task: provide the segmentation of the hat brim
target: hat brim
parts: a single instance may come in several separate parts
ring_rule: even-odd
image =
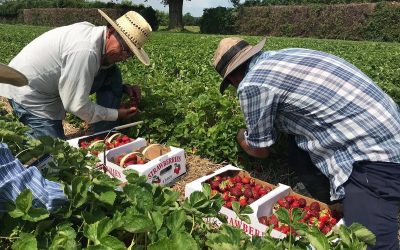
[[[220,92],[222,95],[226,88],[230,85],[230,81],[227,78],[232,72],[256,54],[261,51],[264,46],[266,41],[266,37],[264,37],[260,42],[245,53],[234,59],[234,61],[230,63],[226,72],[220,85]]]
[[[114,28],[123,39],[129,47],[131,50],[140,61],[147,66],[150,65],[150,60],[146,52],[141,48],[140,49],[135,46],[125,34],[124,34],[119,26],[105,13],[102,10],[98,9],[98,10],[102,17],[104,17],[109,24]]]
[[[24,86],[28,84],[28,80],[24,74],[15,69],[3,64],[0,64],[0,83],[3,83],[13,85],[19,87]]]

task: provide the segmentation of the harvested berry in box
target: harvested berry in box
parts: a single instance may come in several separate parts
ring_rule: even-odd
[[[241,176],[237,175],[235,176],[217,175],[206,182],[211,185],[212,192],[214,195],[218,193],[221,195],[224,201],[224,206],[228,208],[232,208],[232,202],[237,201],[242,206],[248,205],[252,203],[268,193],[273,189],[261,184],[262,183],[257,181],[253,178],[248,176]]]
[[[304,198],[294,195],[290,195],[278,200],[274,207],[274,212],[280,208],[288,210],[290,215],[292,209],[297,208],[301,209],[303,213],[303,218],[298,221],[307,225],[313,225],[317,227],[322,233],[326,234],[331,231],[335,224],[344,216],[336,210],[332,210],[328,208],[321,207],[320,203],[315,201],[311,202],[307,202]],[[287,224],[281,223],[275,214],[270,215],[272,216],[265,216],[259,217],[259,222],[264,225],[268,226],[272,225],[274,229],[286,234],[290,232],[294,233],[293,229],[290,228]]]
[[[120,133],[116,133],[111,135],[111,136],[107,138],[105,144],[104,143],[104,139],[99,137],[93,138],[95,139],[85,140],[80,142],[79,145],[82,148],[89,149],[91,154],[96,155],[98,155],[102,150],[103,152],[105,146],[107,150],[121,146],[131,142],[135,140],[127,136]]]

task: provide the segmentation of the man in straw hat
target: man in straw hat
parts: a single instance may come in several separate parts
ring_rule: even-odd
[[[22,72],[28,78],[28,85],[18,88],[8,85],[0,85],[0,95],[7,97],[15,113],[23,123],[31,127],[33,136],[48,135],[61,138],[65,138],[62,123],[67,111],[92,124],[95,132],[111,128],[116,125],[116,120],[129,118],[136,113],[136,107],[119,108],[123,92],[127,93],[136,103],[140,101],[140,89],[136,86],[123,85],[120,71],[115,63],[126,60],[134,55],[145,65],[149,65],[149,58],[143,48],[151,33],[152,29],[145,19],[138,13],[130,11],[114,21],[99,9],[100,15],[107,20],[109,26],[96,26],[87,22],[78,23],[53,29],[41,35],[30,43],[10,62],[9,66]],[[92,102],[88,96],[96,92],[96,103]]]
[[[270,147],[277,139],[277,130],[289,134],[289,164],[297,172],[308,187],[314,185],[314,189],[330,189],[330,197],[332,201],[342,200],[345,224],[349,225],[356,221],[370,229],[376,236],[377,242],[373,249],[399,249],[397,236],[398,230],[397,216],[400,198],[400,118],[399,107],[367,76],[354,66],[342,59],[323,52],[299,48],[262,52],[266,39],[254,46],[239,38],[226,38],[221,40],[214,56],[214,66],[223,79],[219,89],[222,94],[230,84],[235,87],[248,129],[241,129],[237,135],[237,141],[247,154],[260,158],[267,158],[270,153]],[[316,176],[314,169],[321,174]],[[327,179],[327,185],[323,184]]]

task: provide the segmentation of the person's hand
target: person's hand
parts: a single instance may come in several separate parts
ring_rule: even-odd
[[[126,119],[130,118],[134,115],[136,114],[137,110],[137,108],[135,107],[131,107],[129,108],[119,108],[118,111],[118,119]]]
[[[139,86],[135,85],[131,86],[133,85],[124,84],[124,92],[128,94],[128,95],[131,99],[133,104],[133,106],[137,106],[140,103],[141,99],[141,91]]]

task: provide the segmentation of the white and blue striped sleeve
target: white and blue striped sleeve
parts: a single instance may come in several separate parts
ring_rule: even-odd
[[[54,210],[59,206],[66,203],[67,199],[63,191],[62,185],[58,183],[50,181],[44,178],[39,170],[35,167],[31,167],[27,169],[23,166],[21,162],[12,155],[6,144],[0,143],[0,212],[7,212],[7,203],[14,201],[21,192],[27,189],[31,190],[33,197],[32,206],[44,208],[50,211]]]

